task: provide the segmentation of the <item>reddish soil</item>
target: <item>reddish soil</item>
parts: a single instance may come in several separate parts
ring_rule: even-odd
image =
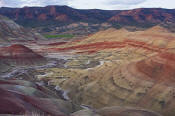
[[[101,50],[108,49],[123,48],[129,46],[138,48],[142,48],[148,50],[156,52],[162,52],[160,51],[165,50],[164,48],[160,48],[156,46],[155,46],[142,42],[130,40],[126,40],[122,42],[100,42],[87,44],[74,46],[65,48],[50,48],[49,51],[61,51],[76,50],[82,50],[82,52],[78,52],[78,53],[82,53],[86,52],[89,53],[93,53],[97,52]]]
[[[165,53],[160,54],[160,57],[165,59],[170,60],[174,62],[175,62],[175,54],[173,53],[167,52],[163,52]]]
[[[20,106],[20,101],[18,97],[14,95],[16,94],[14,92],[12,95],[12,93],[0,88],[1,97],[0,98],[0,103],[1,101],[0,108],[0,114],[24,114],[25,112],[25,108],[26,107],[22,106],[22,103]]]
[[[143,60],[136,63],[137,70],[142,73],[149,77],[150,78],[159,82],[169,82],[167,83],[175,82],[175,54],[167,52],[163,53],[160,53],[160,54],[148,59]],[[161,61],[160,59],[161,57]]]
[[[66,42],[57,42],[55,43],[51,43],[47,45],[53,46],[62,45],[68,43]]]

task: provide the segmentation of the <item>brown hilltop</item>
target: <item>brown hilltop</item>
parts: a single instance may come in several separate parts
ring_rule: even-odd
[[[52,91],[45,87],[29,81],[19,80],[0,80],[0,90],[1,94],[0,99],[1,104],[0,105],[0,115],[5,116],[7,115],[12,116],[10,115],[17,116],[21,115],[32,116],[132,116],[136,116],[136,114],[140,116],[160,116],[159,114],[149,110],[139,108],[135,108],[119,107],[118,106],[114,107],[108,107],[100,109],[84,109],[80,107],[81,106],[75,104],[70,101],[67,101],[63,100]]]
[[[173,13],[165,9],[147,9],[142,8],[138,9],[122,11],[116,15],[110,18],[109,21],[113,22],[122,23],[129,23],[127,24],[132,23],[159,23],[167,21],[173,21],[174,18],[175,20],[175,17]]]
[[[10,58],[22,58],[20,59],[25,58],[41,58],[43,57],[35,53],[30,49],[23,45],[18,44],[15,44],[11,45],[12,46],[2,48],[3,51],[1,53],[1,57]],[[6,54],[7,52],[7,56]]]

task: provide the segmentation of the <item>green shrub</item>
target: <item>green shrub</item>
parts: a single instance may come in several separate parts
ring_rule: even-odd
[[[45,37],[50,39],[51,37],[51,39],[54,38],[73,38],[75,36],[70,34],[65,34],[63,35],[44,35]]]

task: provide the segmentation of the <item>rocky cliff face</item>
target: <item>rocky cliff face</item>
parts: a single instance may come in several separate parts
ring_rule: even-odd
[[[48,6],[46,7],[34,7],[16,8],[17,9],[11,8],[1,8],[0,10],[0,14],[6,16],[20,24],[29,26],[36,25],[37,22],[39,26],[40,25],[47,25],[59,23],[60,24],[75,22],[85,21],[96,22],[103,22],[109,18],[117,12],[119,11],[112,11],[94,10],[81,10],[75,9],[65,6]],[[29,24],[24,24],[27,23]]]
[[[106,22],[114,24],[113,25],[118,24],[122,26],[122,25],[126,25],[141,26],[141,23],[143,27],[151,26],[162,23],[168,22],[172,22],[174,23],[175,16],[174,9],[159,9],[151,8],[149,9],[145,8],[130,10],[123,10],[125,11],[119,10],[95,10],[97,9],[91,10],[84,10],[74,9],[67,6],[48,6],[46,7],[34,7],[14,8],[1,8],[0,10],[0,14],[6,16],[20,24],[31,27],[31,26],[38,27],[38,26],[57,25],[57,26],[67,24],[78,22],[99,23]]]

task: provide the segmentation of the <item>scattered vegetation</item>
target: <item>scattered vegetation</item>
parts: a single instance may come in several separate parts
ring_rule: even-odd
[[[62,35],[44,35],[45,37],[49,39],[56,38],[73,38],[74,36],[75,35],[68,34],[64,34]]]

